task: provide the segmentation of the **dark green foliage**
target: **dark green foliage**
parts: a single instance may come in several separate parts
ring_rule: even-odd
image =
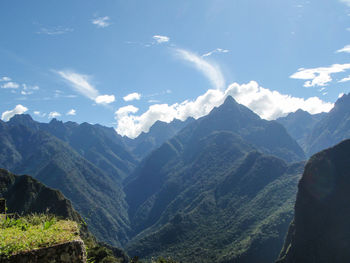
[[[113,257],[115,256],[114,255],[112,251],[105,247],[101,246],[96,246],[92,248],[90,248],[88,249],[87,258],[87,262],[92,263],[118,263],[127,262],[123,260],[125,259]]]
[[[350,179],[349,175],[350,167],[350,140],[347,140],[333,147],[323,151],[311,157],[306,166],[301,180],[300,180],[296,203],[294,220],[290,227],[285,243],[280,255],[278,262],[283,263],[293,263],[328,262],[337,263],[350,262],[350,245],[349,241],[350,227],[350,209],[349,205],[350,199]]]

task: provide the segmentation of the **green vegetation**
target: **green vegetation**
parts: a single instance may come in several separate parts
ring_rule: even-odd
[[[18,174],[28,174],[48,186],[60,190],[64,196],[73,202],[75,208],[86,220],[92,233],[99,239],[117,246],[128,241],[127,232],[129,228],[128,222],[127,205],[125,201],[121,184],[121,180],[132,170],[136,163],[132,156],[123,148],[121,140],[113,129],[109,129],[98,125],[65,123],[53,119],[49,124],[36,122],[28,115],[17,115],[8,122],[1,124],[0,149],[0,168],[4,168]],[[23,204],[27,201],[20,194],[17,203],[21,202],[24,208],[35,211],[40,204],[30,207]],[[34,195],[34,199],[41,203],[45,202],[45,198]],[[10,182],[16,184],[18,180]]]
[[[40,248],[74,240],[79,237],[79,230],[76,222],[68,220],[61,220],[52,215],[38,214],[34,214],[18,218],[19,219],[13,219],[8,217],[0,223],[0,256],[9,256],[21,252]]]

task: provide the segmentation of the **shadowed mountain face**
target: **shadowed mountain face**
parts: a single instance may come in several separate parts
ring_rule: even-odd
[[[336,101],[334,108],[330,112],[326,114],[324,118],[317,123],[314,127],[312,131],[307,138],[305,142],[305,150],[307,155],[310,156],[313,154],[338,143],[345,139],[350,139],[350,94],[343,96]]]
[[[285,117],[278,118],[276,121],[283,125],[291,136],[292,136],[305,151],[306,149],[306,140],[312,131],[316,123],[318,122],[328,114],[326,113],[315,114],[313,115],[300,109],[295,112],[289,114]]]
[[[0,166],[18,174],[29,174],[51,187],[58,189],[73,202],[74,206],[85,218],[94,234],[100,239],[117,245],[128,240],[127,233],[129,227],[127,211],[123,191],[121,187],[121,180],[124,176],[122,167],[117,165],[116,159],[121,161],[122,157],[116,157],[116,146],[110,140],[108,132],[104,135],[105,130],[91,125],[86,125],[86,134],[91,135],[83,137],[84,132],[78,130],[84,128],[85,124],[79,125],[72,123],[65,125],[56,121],[42,125],[32,120],[29,115],[14,116],[8,123],[0,123]],[[54,131],[63,138],[61,139],[49,133]],[[127,159],[124,163],[126,168],[131,163]],[[75,142],[74,147],[67,144]],[[94,161],[93,164],[89,159]]]
[[[5,198],[7,203],[8,213],[17,213],[21,214],[38,213],[49,213],[82,223],[82,219],[78,213],[74,209],[70,201],[65,198],[61,192],[47,187],[38,181],[31,177],[26,175],[20,176],[15,175],[3,169],[0,169],[0,197]]]
[[[294,220],[290,226],[284,247],[281,252],[278,263],[311,263],[328,262],[337,263],[350,262],[350,205],[350,178],[349,174],[350,168],[350,140],[347,140],[331,148],[318,153],[311,157],[306,166],[304,173],[300,182],[295,207],[295,215]]]
[[[284,236],[292,216],[292,209],[295,198],[297,181],[303,165],[302,163],[291,165],[285,161],[270,155],[282,156],[286,161],[296,161],[304,158],[303,152],[296,142],[291,138],[280,124],[263,120],[247,108],[237,103],[230,96],[221,107],[216,108],[208,115],[188,125],[173,138],[154,151],[144,159],[133,175],[133,180],[125,187],[126,197],[129,207],[129,214],[134,237],[127,245],[127,249],[130,254],[148,258],[154,255],[169,255],[186,262],[236,262],[272,262],[282,246]]]
[[[53,118],[50,123],[39,123],[34,121],[29,115],[23,115],[16,115],[8,121],[8,125],[15,126],[19,125],[24,126],[33,131],[45,131],[50,134],[65,142],[84,158],[91,162],[96,166],[112,176],[116,177],[117,180],[122,181],[134,169],[137,164],[137,162],[127,149],[121,136],[117,134],[113,128],[109,128],[99,125],[93,125],[86,123],[79,124],[72,122],[68,122],[64,123]]]

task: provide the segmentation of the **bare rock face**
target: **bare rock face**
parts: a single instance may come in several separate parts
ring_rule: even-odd
[[[83,241],[79,240],[73,240],[75,241],[68,242],[45,248],[30,251],[17,254],[8,258],[4,259],[0,259],[4,263],[44,263],[51,262],[70,263],[74,262],[75,263],[86,263],[86,252],[85,247]]]
[[[337,263],[350,262],[350,140],[346,140],[331,148],[327,149],[312,156],[306,166],[302,178],[299,183],[299,187],[295,207],[295,216],[293,222],[291,223],[287,237],[279,258],[277,263]]]

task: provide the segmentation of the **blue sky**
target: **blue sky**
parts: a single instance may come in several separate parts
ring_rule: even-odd
[[[350,0],[292,0],[288,1],[274,0],[267,1],[255,0],[178,0],[174,1],[154,0],[94,0],[57,1],[35,0],[31,1],[3,0],[0,5],[0,113],[3,120],[7,120],[16,113],[30,113],[37,121],[48,122],[53,117],[65,121],[98,123],[115,128],[121,134],[135,137],[142,131],[146,131],[157,119],[169,122],[174,118],[184,119],[190,116],[197,118],[206,114],[214,107],[222,103],[226,96],[231,95],[239,102],[249,107],[265,119],[273,119],[300,108],[313,113],[330,110],[340,94],[350,92]]]

